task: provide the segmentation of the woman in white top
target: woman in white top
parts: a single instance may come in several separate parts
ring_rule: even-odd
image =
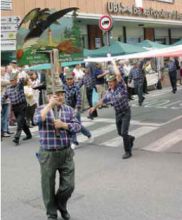
[[[34,90],[32,88],[32,83],[30,79],[28,78],[26,82],[25,81],[24,91],[27,103],[26,119],[27,121],[28,126],[30,127],[34,126],[33,119],[34,113],[37,106],[36,100],[34,94]]]

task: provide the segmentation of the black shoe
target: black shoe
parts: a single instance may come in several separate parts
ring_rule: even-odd
[[[95,118],[92,116],[87,116],[87,118],[93,120]]]
[[[30,136],[27,136],[22,139],[23,141],[28,140],[32,138],[32,135],[28,135]]]
[[[50,216],[46,219],[49,220],[57,220],[57,217],[54,217]]]
[[[15,133],[13,132],[7,131],[7,134],[11,134],[10,135]]]
[[[6,133],[4,133],[3,132],[2,137],[10,137],[10,134]]]
[[[126,159],[127,159],[131,157],[133,155],[131,153],[127,152],[123,155],[123,157],[121,158]]]
[[[15,138],[12,140],[16,145],[19,145],[19,139]]]
[[[69,220],[71,217],[67,210],[66,211],[60,210],[59,210],[61,214],[61,217],[65,220]]]
[[[80,144],[78,143],[80,142],[76,141],[72,143],[78,146]]]
[[[135,137],[133,136],[131,136],[131,148],[132,150],[133,146],[135,140]]]

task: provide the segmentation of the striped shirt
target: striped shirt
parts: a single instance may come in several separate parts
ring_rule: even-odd
[[[59,129],[60,136],[58,138],[56,135],[56,130],[54,126],[53,121],[55,117],[54,116],[53,110],[50,110],[47,115],[45,121],[43,122],[41,118],[41,111],[45,106],[44,104],[36,109],[36,111],[34,115],[34,122],[38,125],[39,129],[40,141],[40,145],[41,149],[58,149],[62,148],[69,147],[71,143],[72,134],[79,132],[81,128],[81,126],[79,122],[76,118],[74,112],[74,110],[70,107],[66,105],[62,105],[59,109],[58,118],[62,121],[68,124],[68,130],[63,129]]]
[[[109,104],[110,103],[114,108],[116,112],[117,113],[125,111],[129,108],[128,98],[128,94],[126,88],[126,87],[123,81],[119,81],[117,85],[115,89],[115,90],[108,89],[103,99],[103,101],[105,104]]]
[[[9,98],[12,105],[18,105],[16,104],[26,103],[26,100],[24,92],[24,79],[20,79],[16,86],[9,86],[6,90],[2,98],[2,102],[3,101],[8,98]]]
[[[84,85],[85,85],[86,88],[91,88],[92,89],[93,88],[95,84],[95,80],[91,74],[91,73],[84,75],[82,79],[80,80],[79,85],[80,87]]]
[[[170,61],[167,65],[169,73],[170,72],[172,72],[177,70],[177,67],[175,61]]]

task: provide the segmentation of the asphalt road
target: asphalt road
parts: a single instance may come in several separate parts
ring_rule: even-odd
[[[117,136],[115,125],[114,114],[112,108],[105,108],[99,111],[99,117],[92,121],[86,118],[86,114],[83,114],[83,124],[90,129],[96,140],[91,144],[86,143],[88,139],[79,134],[79,138],[80,145],[75,151],[76,179],[76,187],[72,197],[69,202],[69,209],[73,220],[182,220],[182,192],[181,188],[182,184],[182,85],[176,94],[172,94],[170,88],[165,88],[161,90],[152,91],[147,95],[143,106],[139,107],[137,103],[137,97],[131,102],[132,112],[132,117],[130,129],[131,133],[136,136],[136,140],[132,158],[128,160],[122,160],[123,148],[121,138]],[[2,156],[1,161],[2,180],[1,187],[2,206],[1,213],[2,220],[41,220],[46,219],[45,211],[41,197],[40,176],[39,164],[35,156],[39,146],[37,128],[32,128],[33,140],[25,142],[22,141],[20,146],[16,147],[12,144],[12,138],[3,139],[1,151]]]

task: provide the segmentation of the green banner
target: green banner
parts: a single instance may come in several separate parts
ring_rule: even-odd
[[[47,9],[43,9],[37,8],[32,10],[26,15],[22,21],[18,30],[17,37],[17,50],[16,52],[17,62],[19,66],[41,64],[46,63],[50,63],[50,51],[55,48],[59,50],[59,61],[62,62],[79,61],[83,60],[83,50],[81,45],[80,28],[75,16],[68,16],[66,15],[68,12],[77,10],[77,8],[69,8],[54,12]]]

